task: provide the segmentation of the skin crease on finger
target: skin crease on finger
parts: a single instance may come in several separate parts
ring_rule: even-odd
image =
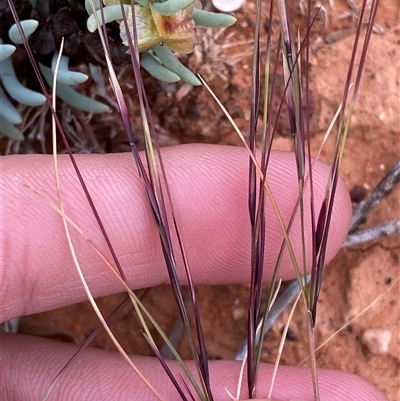
[[[248,154],[244,148],[207,145],[186,145],[162,149],[163,159],[167,173],[180,231],[186,250],[194,282],[198,284],[231,284],[248,282],[250,274],[250,232],[247,187]],[[4,216],[1,229],[3,256],[2,270],[3,290],[1,320],[57,308],[84,300],[86,296],[72,261],[59,214],[22,184],[25,183],[57,204],[52,156],[36,155],[3,157],[2,211]],[[75,157],[132,289],[143,288],[169,282],[156,229],[131,154],[83,155]],[[103,238],[67,157],[59,157],[61,187],[66,214],[82,228],[107,258],[112,260]],[[298,195],[294,154],[283,152],[272,152],[269,170],[269,182],[285,223],[289,220]],[[72,229],[72,236],[76,252],[94,297],[123,291],[122,287],[85,239]],[[351,215],[351,205],[345,184],[339,180],[326,257],[328,262],[335,255],[346,235]],[[271,276],[282,239],[282,234],[271,207],[267,206],[265,281]],[[317,213],[323,198],[329,167],[318,161],[314,173],[314,196]],[[291,239],[298,261],[301,254],[299,218],[291,230]],[[280,270],[280,277],[284,280],[294,277],[294,269],[286,252]],[[178,272],[184,283],[184,274],[178,257]],[[311,234],[306,232],[306,246],[310,250]],[[309,189],[305,189],[305,200],[309,199]],[[306,225],[311,217],[305,216]]]

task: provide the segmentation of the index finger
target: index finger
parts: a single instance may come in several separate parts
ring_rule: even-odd
[[[162,153],[181,235],[185,246],[195,284],[223,284],[248,282],[250,269],[250,227],[248,215],[247,184],[248,156],[245,149],[210,145],[189,145],[163,149]],[[85,294],[72,260],[59,214],[23,186],[23,181],[57,203],[52,156],[30,155],[26,156],[11,156],[3,158],[2,211],[3,216],[1,229],[3,290],[1,312],[2,321],[15,317],[60,307],[86,299]],[[169,282],[156,228],[148,206],[141,182],[130,154],[80,155],[75,157],[126,275],[132,289],[148,287]],[[59,164],[62,190],[66,214],[83,229],[106,257],[111,260],[109,251],[67,157],[60,156]],[[298,195],[294,155],[290,153],[277,152],[272,154],[269,170],[269,184],[274,194],[284,221],[288,222]],[[89,244],[77,232],[73,232],[73,241],[79,261],[95,297],[123,291],[123,289]],[[327,252],[327,261],[334,256],[346,235],[351,215],[351,206],[345,184],[339,183],[330,231],[330,241]],[[267,206],[265,281],[270,278],[282,239],[282,234],[271,206]],[[328,169],[326,165],[317,162],[313,175],[315,204],[318,210],[324,195]],[[300,222],[296,220],[291,233],[291,240],[297,259],[301,254]],[[295,276],[288,254],[283,259],[279,276],[284,280]],[[180,262],[177,270],[184,282],[184,273]],[[306,236],[306,246],[310,249],[311,237],[309,232]],[[306,203],[309,198],[308,189],[305,195]],[[307,215],[306,224],[311,220]]]

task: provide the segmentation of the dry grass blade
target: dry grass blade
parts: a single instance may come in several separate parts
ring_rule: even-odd
[[[196,391],[201,399],[213,399],[209,381],[208,362],[194,287],[191,277],[190,270],[179,231],[172,205],[171,197],[158,145],[154,124],[152,123],[151,112],[145,93],[143,83],[140,74],[140,68],[138,63],[136,22],[135,17],[135,8],[132,6],[133,20],[133,38],[131,37],[124,9],[121,2],[121,9],[125,26],[127,32],[132,64],[135,77],[145,136],[146,150],[146,156],[148,171],[144,167],[134,143],[132,132],[129,123],[127,109],[121,89],[112,65],[110,57],[107,57],[106,34],[102,40],[113,89],[116,96],[120,111],[135,161],[144,185],[145,192],[151,208],[155,222],[158,228],[161,243],[171,284],[179,310],[198,370],[202,392]],[[165,199],[169,201],[169,206],[172,211],[173,226],[179,242],[179,247],[184,263],[190,290],[192,304],[196,322],[198,351],[191,333],[189,321],[179,279],[177,273],[175,252],[173,248]],[[164,196],[162,182],[167,192],[167,196]],[[161,354],[157,352],[157,357],[162,358]],[[100,21],[96,21],[100,27]],[[163,363],[164,369],[167,364]],[[180,388],[176,387],[179,393]],[[146,338],[150,338],[149,333]],[[174,385],[178,385],[175,380]]]
[[[299,293],[302,293],[298,280],[293,280],[286,288],[277,298],[273,303],[265,318],[266,321],[262,329],[263,330],[258,331],[256,339],[257,343],[262,342],[264,335],[271,329],[273,325],[276,320]],[[243,360],[247,353],[247,341],[245,341],[238,350],[235,355],[235,360]],[[303,283],[304,285],[309,280],[309,276],[307,276]]]
[[[248,307],[248,347],[247,370],[247,381],[249,397],[251,398],[255,397],[259,354],[255,341],[256,331],[261,302],[265,236],[265,208],[264,191],[260,191],[257,199],[257,178],[255,166],[250,158],[249,163],[249,190],[248,200],[249,214],[251,226],[251,264],[250,293]],[[249,145],[250,150],[255,157],[256,149],[256,141],[257,123],[260,99],[260,50],[261,0],[257,1],[257,17],[255,31],[252,77],[251,99],[250,112]],[[264,178],[266,171],[266,164],[264,160],[261,160],[260,164]],[[261,156],[265,159],[265,153]],[[263,184],[261,181],[261,189]]]
[[[281,356],[284,345],[290,324],[299,300],[301,296],[301,292],[299,292],[295,301],[293,305],[290,313],[281,336],[281,340],[279,346],[278,354],[274,366],[269,392],[268,393],[267,398],[271,398],[276,377],[279,366]]]
[[[314,214],[312,166],[311,153],[309,138],[310,132],[309,117],[304,118],[302,111],[302,98],[300,64],[300,57],[305,47],[306,69],[306,101],[309,105],[308,93],[309,89],[308,67],[309,49],[310,45],[308,37],[315,17],[311,20],[311,2],[308,1],[307,34],[301,46],[299,38],[298,53],[295,53],[288,7],[288,3],[283,0],[278,2],[279,14],[281,26],[283,62],[286,88],[285,93],[291,132],[293,136],[297,168],[299,195],[298,203],[300,218],[302,238],[302,270],[304,276],[307,268],[305,240],[306,230],[304,217],[306,205],[303,200],[303,194],[306,180],[309,180],[311,195],[310,209],[311,213],[312,251],[313,257],[311,263],[311,286],[304,293],[309,319],[309,345],[312,362],[314,393],[315,399],[319,399],[319,393],[315,358],[314,333],[316,309],[316,304],[320,290],[331,216],[338,177],[338,173],[348,129],[358,90],[371,31],[367,29],[366,37],[361,54],[361,58],[354,86],[353,96],[348,110],[346,110],[347,97],[352,84],[350,80],[354,66],[361,26],[360,23],[357,32],[347,82],[344,89],[343,106],[339,108],[338,134],[332,159],[330,179],[327,184],[326,195],[317,219]],[[252,351],[251,347],[254,347],[254,333],[251,326],[259,310],[255,309],[257,305],[257,294],[250,293],[250,309],[254,314],[249,313],[249,336],[248,343],[249,361],[248,374],[249,398],[255,397],[255,370],[253,366]],[[262,208],[258,209],[256,214],[255,189],[255,183],[250,169],[249,205],[252,228],[252,258],[257,261],[260,253],[254,251],[254,246],[259,239],[255,234],[254,228],[262,227],[262,221],[256,221],[255,216],[262,215]],[[255,289],[257,267],[257,263],[252,262],[252,269],[251,290]],[[308,146],[308,153],[309,177],[305,176],[306,150],[306,141]],[[376,10],[375,4],[373,4],[369,24],[371,30]],[[253,88],[257,82],[254,74],[258,71],[256,62],[253,66]],[[255,125],[250,124],[250,150],[253,151],[252,134],[251,130]],[[262,160],[260,169],[265,173]],[[255,46],[255,61],[257,54],[257,45]],[[362,12],[367,5],[364,1]],[[253,89],[253,95],[258,93]],[[287,233],[289,228],[283,228]],[[256,30],[256,43],[258,39]]]
[[[354,87],[353,95],[349,109],[346,108],[347,100],[351,85],[351,79],[355,66],[355,61],[359,42],[364,11],[367,5],[367,1],[365,0],[362,5],[360,21],[358,25],[346,82],[342,101],[343,107],[338,122],[338,133],[333,154],[329,180],[327,185],[326,196],[319,215],[315,236],[316,236],[316,248],[317,262],[316,267],[312,272],[312,297],[310,307],[313,324],[315,324],[317,302],[321,286],[324,263],[325,263],[325,252],[327,245],[330,223],[339,171],[348,132],[351,117],[354,107],[359,87],[366,55],[378,4],[378,0],[373,2],[368,27],[366,32],[355,82]]]
[[[155,389],[142,374],[123,349],[113,334],[97,305],[88,286],[81,267],[78,260],[72,240],[68,223],[65,215],[65,211],[58,168],[56,124],[55,119],[53,114],[52,122],[53,144],[53,154],[55,169],[56,186],[61,215],[67,240],[73,260],[89,300],[100,321],[116,347],[121,354],[134,371],[141,379],[158,400],[163,401],[164,399]],[[55,70],[53,85],[53,102],[52,106],[55,111],[56,109],[56,97],[57,73],[59,64],[63,49],[63,39],[62,41],[59,56]],[[57,381],[57,377],[49,387],[42,399],[44,401],[48,398]],[[66,367],[73,361],[71,360],[67,363]],[[66,370],[63,368],[62,372]]]
[[[309,302],[307,306],[309,315],[309,339],[311,360],[313,373],[314,395],[315,399],[319,400],[319,395],[318,382],[316,374],[315,341],[315,337],[314,333],[316,317],[317,303],[320,293],[325,262],[325,252],[326,252],[332,213],[341,162],[347,137],[350,122],[360,83],[361,76],[371,34],[377,7],[378,1],[373,2],[371,15],[365,38],[354,86],[354,91],[349,110],[346,109],[346,104],[351,85],[351,79],[355,65],[355,61],[360,35],[363,17],[362,17],[368,1],[364,0],[362,6],[360,22],[358,25],[346,82],[344,90],[341,113],[339,118],[338,127],[338,132],[330,170],[330,175],[326,189],[326,196],[319,213],[315,230],[315,258],[312,266],[309,297]]]
[[[98,247],[94,244],[84,231],[72,220],[56,205],[50,200],[23,182],[21,184],[23,185],[36,196],[41,199],[60,215],[67,222],[68,226],[73,228],[84,238],[114,275],[116,278],[126,290],[135,307],[140,309],[140,313],[145,315],[153,325],[169,347],[175,358],[179,363],[197,393],[201,391],[198,387],[196,382],[180,356],[174,348],[169,339],[155,320],[144,306],[136,294],[129,288],[124,280],[120,276],[118,272],[101,252]],[[53,380],[51,387],[48,392],[52,389],[65,371],[79,355],[81,352],[94,337],[99,329],[97,329],[63,367]],[[111,315],[104,319],[107,323],[112,319],[112,315],[116,313],[116,309]],[[155,344],[153,341],[152,345],[154,348]],[[116,308],[122,307],[122,304]],[[147,338],[151,340],[151,336]],[[146,325],[143,326],[146,330]],[[101,313],[100,318],[102,319]]]

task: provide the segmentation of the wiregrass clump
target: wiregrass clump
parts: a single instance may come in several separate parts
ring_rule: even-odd
[[[251,267],[248,324],[247,353],[244,357],[247,371],[247,395],[252,399],[257,398],[258,376],[262,345],[260,333],[264,333],[279,287],[279,269],[284,253],[288,251],[298,279],[297,283],[308,315],[314,398],[320,400],[316,364],[314,337],[317,303],[322,281],[325,258],[339,169],[362,72],[362,61],[354,77],[355,59],[360,45],[361,61],[365,59],[378,2],[373,2],[364,41],[361,40],[362,22],[358,25],[354,47],[354,57],[351,61],[342,103],[329,130],[335,129],[335,143],[325,197],[320,206],[304,198],[305,188],[310,187],[313,194],[313,164],[310,148],[310,117],[303,114],[303,104],[309,102],[309,76],[310,32],[320,9],[313,16],[310,1],[308,5],[307,29],[304,37],[296,39],[292,31],[287,1],[270,4],[269,18],[279,17],[280,31],[276,52],[272,52],[273,34],[267,35],[266,60],[260,58],[261,16],[261,0],[257,4],[251,94],[250,123],[247,135],[241,132],[227,112],[226,113],[249,152],[249,188],[248,206],[251,228]],[[183,239],[180,234],[160,149],[157,145],[157,135],[140,73],[140,65],[159,79],[173,77],[171,83],[181,78],[194,85],[205,82],[195,76],[173,58],[172,52],[186,46],[186,40],[192,47],[193,38],[176,39],[160,33],[159,25],[147,35],[152,38],[144,48],[140,38],[142,20],[169,17],[178,18],[192,16],[194,21],[206,24],[207,15],[200,11],[198,2],[169,0],[165,2],[137,2],[133,7],[124,4],[87,2],[86,9],[93,12],[88,23],[90,32],[97,30],[105,57],[103,64],[107,69],[136,166],[158,231],[168,273],[197,370],[197,378],[188,368],[165,333],[160,328],[133,291],[127,286],[124,272],[83,179],[57,116],[54,103],[50,103],[50,98],[37,67],[38,77],[54,117],[54,126],[60,134],[93,212],[107,242],[116,268],[109,266],[128,294],[126,302],[131,301],[141,322],[145,337],[182,400],[193,399],[195,395],[202,400],[214,400],[210,382],[207,351],[202,329],[196,292]],[[273,119],[270,105],[274,96],[279,64],[284,70],[285,95],[280,101],[280,108],[286,107],[295,152],[298,199],[289,223],[285,223],[268,182],[269,162],[277,121]],[[135,139],[129,121],[129,115],[116,73],[106,24],[117,19],[124,28],[123,41],[127,48],[134,75],[146,142],[146,160],[143,161],[135,145]],[[263,280],[266,230],[269,223],[266,219],[266,203],[271,204],[283,236],[266,307],[262,308]],[[55,90],[79,79],[79,73],[68,74],[62,47],[54,55],[54,67],[51,71],[42,66],[41,72],[49,85],[54,81]],[[149,329],[148,319],[155,328],[179,363],[185,376],[183,384],[170,369]],[[298,261],[292,246],[290,234],[297,213],[300,217],[302,257]],[[141,375],[111,332],[106,320],[99,311],[98,316],[114,343],[136,374]],[[189,289],[189,303],[182,291],[182,285],[179,278],[177,260],[182,260]],[[58,212],[62,216],[67,237],[71,228],[80,229],[69,220],[64,208],[60,191]],[[75,263],[95,310],[96,303],[84,278],[84,266]],[[30,53],[28,39],[14,9],[14,15],[22,40]],[[306,241],[310,231],[312,238],[312,260],[306,260]],[[196,331],[192,333],[187,308],[193,311]],[[305,211],[311,210],[311,229],[306,228]],[[59,374],[50,388],[62,377],[62,373],[82,351],[83,347]],[[163,399],[146,379],[142,378],[148,387],[158,399]],[[261,157],[257,150],[257,134],[261,130]],[[366,0],[361,11],[360,21],[364,21],[364,14],[367,4]],[[262,109],[263,125],[259,127],[258,117]],[[178,248],[173,246],[172,235],[178,238]],[[229,25],[224,22],[213,22],[214,25]],[[71,253],[74,254],[74,246],[70,240]],[[34,56],[30,54],[31,62],[35,63]],[[141,49],[146,53],[139,58]]]

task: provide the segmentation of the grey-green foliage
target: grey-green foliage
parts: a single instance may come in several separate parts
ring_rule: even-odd
[[[193,73],[180,63],[169,48],[169,42],[160,36],[159,40],[151,48],[144,51],[141,60],[141,66],[157,79],[168,82],[176,82],[176,75],[180,79],[193,85],[201,85],[200,81],[195,77]],[[195,5],[196,1],[192,0],[178,0],[156,1],[152,2],[152,10],[150,13],[150,5],[148,1],[139,0],[135,2],[135,15],[146,16],[151,19],[155,9],[161,16],[171,17],[184,10]],[[100,25],[114,21],[121,21],[123,17],[121,6],[114,0],[105,0],[106,6],[101,10],[95,6],[88,20],[87,25],[89,31],[94,32]],[[218,28],[232,26],[237,20],[231,15],[218,13],[214,13],[198,9],[194,6],[192,18],[196,26],[214,27]],[[148,28],[148,24],[145,20],[146,23],[137,24],[138,36],[142,34],[139,30]],[[129,5],[124,4],[124,8],[126,16],[129,12]],[[90,0],[86,0],[86,6],[89,11],[91,9]],[[154,39],[154,32],[151,32],[152,42]],[[142,11],[147,8],[147,14]],[[168,73],[165,69],[169,70],[173,73]]]
[[[9,97],[22,104],[33,106],[39,106],[45,103],[46,97],[41,93],[33,91],[27,88],[17,79],[12,62],[12,54],[17,50],[15,46],[3,43],[0,38],[0,133],[14,140],[23,140],[24,136],[16,126],[22,122],[22,117],[17,109],[10,101]],[[193,85],[201,85],[197,77],[175,57],[174,53],[169,49],[168,44],[161,38],[148,50],[144,51],[141,57],[141,66],[157,79],[168,82],[175,82],[182,80]],[[69,105],[88,112],[98,113],[108,110],[108,106],[87,97],[74,90],[70,86],[86,81],[89,77],[83,73],[70,71],[68,66],[69,60],[65,55],[60,57],[58,69],[56,94],[60,98]],[[99,28],[98,24],[108,23],[116,20],[120,21],[123,17],[122,9],[117,0],[104,0],[105,6],[101,7],[101,0],[85,0],[85,6],[89,15],[87,25],[89,31],[93,32]],[[210,12],[194,8],[192,17],[195,24],[210,27],[226,27],[235,23],[236,19],[230,15]],[[196,0],[166,0],[166,1],[152,1],[153,12],[158,12],[161,16],[170,17],[189,7],[195,6]],[[40,69],[48,85],[52,87],[58,56],[57,51],[54,55],[51,69],[40,64]],[[35,19],[20,21],[20,26],[27,38],[37,29],[38,23]],[[14,24],[9,31],[9,37],[12,42],[19,45],[24,42],[18,26]],[[136,0],[135,8],[146,9],[150,16],[150,4],[148,0]],[[125,13],[128,13],[130,5],[124,5]]]
[[[19,103],[34,106],[40,106],[47,100],[43,94],[30,90],[20,83],[17,79],[11,58],[16,49],[14,45],[4,44],[0,38],[0,79],[1,83],[0,88],[0,133],[14,140],[23,140],[24,137],[21,131],[15,125],[22,123],[22,116],[9,99],[8,95]],[[38,26],[38,22],[34,20],[27,20],[20,23],[26,37],[32,34]],[[23,41],[17,26],[13,25],[9,31],[9,38],[16,44],[21,44]]]
[[[16,126],[22,122],[22,116],[10,100],[9,97],[21,104],[35,107],[43,105],[46,101],[46,97],[41,93],[26,88],[17,78],[12,62],[12,56],[16,49],[14,45],[4,44],[0,38],[0,133],[14,140],[24,140],[24,135]],[[96,101],[81,94],[70,88],[70,85],[78,84],[87,80],[88,76],[82,73],[78,72],[69,71],[68,66],[69,58],[63,55],[60,60],[57,78],[57,95],[66,103],[81,110],[95,113],[99,113],[108,110],[108,106]],[[38,23],[36,20],[23,20],[20,25],[27,39],[36,30]],[[53,73],[55,69],[58,55],[56,51],[54,55],[51,70],[41,65],[41,70],[50,87],[53,83]],[[23,44],[23,39],[16,23],[9,29],[9,37],[12,42],[16,44]]]

